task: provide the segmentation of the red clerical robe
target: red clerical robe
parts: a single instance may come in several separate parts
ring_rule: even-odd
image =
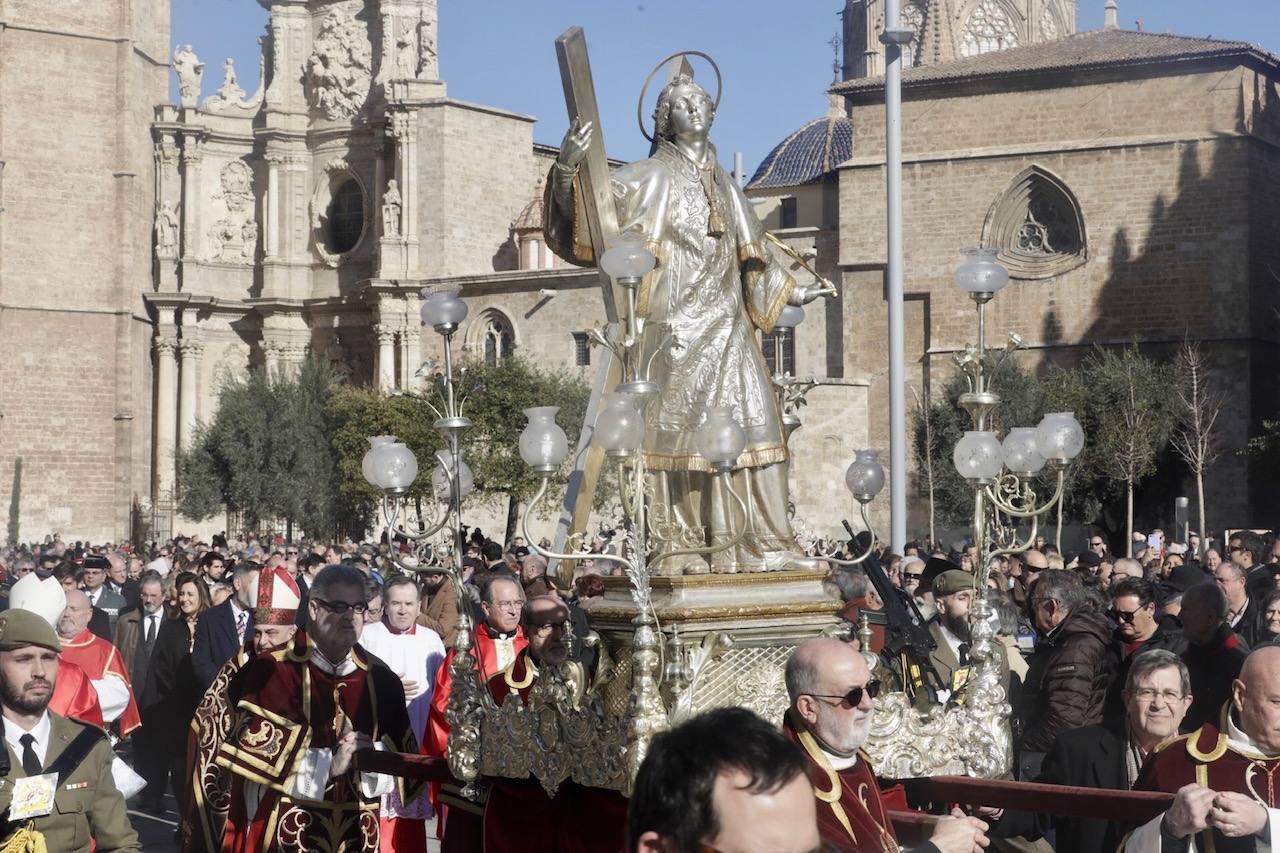
[[[341,851],[378,851],[380,796],[366,796],[355,768],[326,783],[322,796],[311,799],[295,794],[295,778],[310,750],[332,751],[345,724],[392,751],[414,753],[419,750],[408,718],[401,681],[390,669],[356,645],[347,662],[339,662],[337,672],[321,664],[304,631],[299,630],[291,643],[251,659],[231,681],[232,720],[215,762],[231,772],[227,818],[221,849],[230,853]],[[417,793],[418,785],[399,780],[405,800]]]
[[[1238,740],[1229,738],[1228,731],[1235,727],[1227,718],[1233,705],[1227,702],[1216,724],[1208,721],[1194,733],[1164,741],[1146,762],[1133,789],[1174,793],[1183,786],[1193,782],[1216,791],[1230,791],[1246,795],[1268,808],[1280,808],[1280,756],[1269,757],[1245,746]],[[1255,838],[1229,838],[1215,829],[1196,835],[1197,848],[1199,852],[1236,853],[1255,850]]]
[[[98,698],[89,678],[79,666],[68,660],[62,658],[49,705],[49,710],[62,716],[72,718],[104,729],[105,724]]]
[[[554,798],[549,798],[538,779],[489,778],[491,785],[484,807],[483,824],[483,853],[525,853],[530,850],[542,853],[620,853],[625,849],[627,800],[617,791],[586,787],[568,780],[560,785]],[[538,676],[537,668],[526,648],[507,669],[491,677],[487,683],[495,702],[501,706],[513,692],[525,701]]]
[[[95,635],[86,628],[71,641],[62,640],[62,659],[77,664],[91,680],[102,680],[110,675],[121,679],[128,689],[128,703],[119,718],[120,737],[126,737],[141,725],[140,714],[138,710],[127,671],[122,658],[113,644]]]
[[[831,765],[822,749],[807,730],[793,722],[789,711],[783,726],[783,733],[802,749],[806,757],[816,800],[819,832],[823,842],[844,853],[867,853],[871,851],[894,853],[899,849],[891,822],[869,759],[865,752],[859,751],[858,761],[851,767],[837,772]]]
[[[478,850],[480,828],[479,808],[447,793],[443,796],[439,785],[432,782],[429,786],[431,803],[438,817],[437,834],[443,840],[442,848],[444,852]],[[502,638],[490,631],[487,625],[480,625],[472,633],[472,652],[478,663],[481,683],[486,683],[494,675],[502,671],[528,644],[520,627],[508,638]],[[425,737],[422,746],[422,754],[446,758],[449,727],[445,717],[452,686],[451,665],[456,655],[456,649],[450,648],[437,671]],[[445,836],[451,806],[456,807],[459,814],[450,838]]]
[[[251,658],[252,636],[219,671],[197,708],[188,736],[187,766],[190,777],[187,802],[182,803],[181,848],[188,853],[213,853],[221,848],[229,808],[232,777],[227,769],[217,764],[217,757],[222,745],[230,735],[234,716],[234,704],[231,699],[231,683]]]

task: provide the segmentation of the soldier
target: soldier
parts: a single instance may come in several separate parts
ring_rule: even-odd
[[[3,716],[5,751],[0,767],[0,812],[9,818],[0,832],[6,848],[26,849],[22,840],[33,848],[70,853],[97,851],[140,851],[139,840],[126,815],[124,799],[112,780],[112,749],[104,731],[47,711],[58,673],[61,644],[52,627],[34,612],[11,609],[0,615],[0,712]]]

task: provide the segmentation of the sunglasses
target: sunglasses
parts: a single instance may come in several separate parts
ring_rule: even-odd
[[[906,579],[920,580],[924,576],[920,573],[914,573],[908,572],[903,574]]]
[[[1125,611],[1112,608],[1109,614],[1117,621],[1123,623],[1133,624],[1136,616],[1137,610],[1133,611]]]
[[[854,687],[845,694],[839,695],[817,694],[806,694],[815,698],[836,699],[842,700],[840,704],[845,704],[850,708],[857,707],[861,703],[864,693],[874,700],[879,694],[881,687],[880,681],[873,679],[864,686]]]
[[[353,611],[358,614],[362,615],[367,613],[370,607],[365,603],[360,603],[353,605],[343,602],[335,602],[313,597],[311,600],[327,611],[340,616],[345,614],[349,611]]]

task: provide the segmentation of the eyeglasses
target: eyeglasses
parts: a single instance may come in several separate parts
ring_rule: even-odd
[[[1173,703],[1186,697],[1185,694],[1179,691],[1171,690],[1157,690],[1153,688],[1139,688],[1133,692],[1140,701],[1147,702],[1153,701],[1158,696],[1168,703]]]
[[[504,601],[496,601],[492,603],[494,607],[505,610],[518,610],[523,606],[523,602],[519,600],[506,600]]]
[[[528,632],[536,636],[544,636],[554,632],[565,633],[568,629],[567,623],[562,622],[553,622],[553,623],[530,625]]]
[[[920,573],[914,573],[908,572],[903,575],[905,579],[915,580],[919,580],[924,576]]]
[[[291,556],[295,556],[300,552],[296,549],[290,549],[286,551],[286,555]]]
[[[1089,544],[1093,547],[1101,547],[1105,544],[1101,541],[1094,541]]]
[[[1112,618],[1123,623],[1133,624],[1138,610],[1132,611],[1125,611],[1113,608],[1109,611]]]
[[[340,616],[344,615],[349,611],[353,611],[357,614],[364,615],[369,612],[369,606],[365,603],[349,604],[345,602],[334,602],[314,597],[310,599],[329,612]]]
[[[864,686],[851,688],[846,694],[840,695],[814,694],[806,694],[815,698],[836,699],[842,700],[840,704],[846,704],[850,708],[856,707],[861,704],[864,692],[871,698],[875,699],[880,691],[881,685],[880,681],[873,679]]]

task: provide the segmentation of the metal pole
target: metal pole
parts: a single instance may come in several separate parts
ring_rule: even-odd
[[[901,45],[902,31],[899,15],[899,0],[885,0],[886,28],[880,39],[886,49],[886,167],[887,189],[887,283],[889,355],[890,427],[890,462],[891,548],[896,553],[902,553],[906,540],[906,408],[905,391],[904,314],[901,134]]]

